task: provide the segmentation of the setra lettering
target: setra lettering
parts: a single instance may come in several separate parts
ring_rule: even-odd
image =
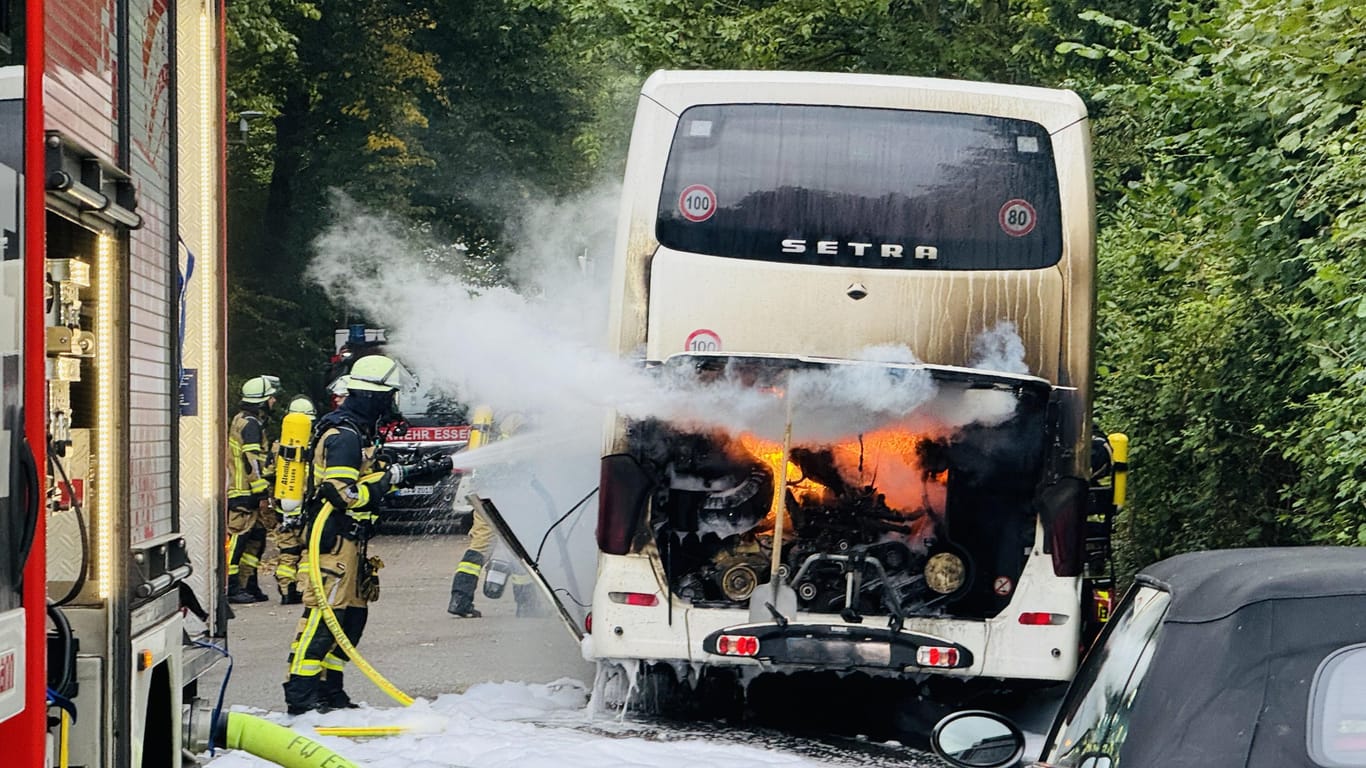
[[[781,252],[785,254],[805,254],[813,250],[817,254],[823,256],[849,255],[856,258],[863,258],[875,253],[884,259],[903,259],[908,253],[918,260],[938,260],[938,247],[929,245],[917,245],[909,247],[899,243],[877,243],[852,241],[846,242],[827,240],[810,241],[798,238],[781,239]]]

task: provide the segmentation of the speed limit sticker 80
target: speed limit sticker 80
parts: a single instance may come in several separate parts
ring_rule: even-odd
[[[1037,217],[1035,209],[1028,201],[1021,199],[1010,199],[1000,209],[998,217],[1001,229],[1008,235],[1014,237],[1021,237],[1030,233],[1035,228]]]
[[[716,209],[716,195],[708,186],[700,184],[694,184],[685,188],[680,195],[678,204],[680,211],[685,218],[692,222],[702,222],[708,220],[714,213]]]

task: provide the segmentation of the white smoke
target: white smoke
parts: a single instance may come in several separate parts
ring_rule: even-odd
[[[401,222],[362,210],[345,198],[336,199],[336,221],[315,243],[317,254],[307,274],[339,304],[387,329],[391,351],[429,386],[437,386],[469,404],[487,404],[497,413],[522,412],[537,434],[513,441],[486,455],[539,448],[550,452],[565,435],[600,432],[609,409],[634,419],[654,418],[684,425],[781,439],[790,407],[795,414],[794,441],[815,442],[847,438],[893,423],[944,433],[972,423],[997,424],[1011,416],[1015,399],[1007,392],[939,388],[906,346],[869,346],[858,360],[796,371],[767,388],[756,388],[740,364],[708,379],[676,365],[650,371],[606,351],[608,295],[618,189],[609,185],[557,203],[534,203],[509,227],[518,245],[506,268],[519,287],[480,287],[462,277],[464,265],[433,255],[453,252],[417,238]],[[1025,372],[1024,349],[1011,322],[1003,322],[985,332],[974,344],[974,367],[1005,372]]]
[[[1025,362],[1025,349],[1014,322],[1010,321],[1003,321],[981,333],[973,342],[971,367],[987,370],[1018,374],[1028,374],[1029,370]]]
[[[584,423],[584,408],[604,405],[604,397],[639,378],[629,365],[605,353],[606,300],[604,275],[611,269],[586,270],[578,267],[585,254],[595,264],[609,264],[615,191],[607,188],[567,202],[562,207],[534,206],[514,227],[522,247],[507,266],[522,282],[522,293],[506,287],[478,287],[461,277],[460,265],[434,264],[423,258],[423,243],[414,242],[400,222],[363,211],[346,199],[337,200],[337,221],[315,242],[316,255],[307,276],[322,286],[337,303],[387,329],[390,351],[427,384],[452,392],[463,402],[488,404],[497,413],[524,412],[538,422]]]

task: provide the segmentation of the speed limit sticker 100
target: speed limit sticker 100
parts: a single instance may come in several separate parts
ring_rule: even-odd
[[[714,213],[716,209],[716,195],[707,185],[694,184],[685,188],[679,196],[679,210],[686,219],[692,222],[702,222],[708,220]]]
[[[1010,199],[1000,209],[998,217],[1001,229],[1008,235],[1012,237],[1021,237],[1027,235],[1035,228],[1037,217],[1035,209],[1028,201],[1021,199]]]

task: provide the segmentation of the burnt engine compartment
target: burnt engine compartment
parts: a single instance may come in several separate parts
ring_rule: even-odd
[[[1022,411],[1003,427],[966,428],[949,437],[900,435],[893,444],[866,445],[864,435],[837,445],[793,445],[787,472],[786,522],[778,575],[793,587],[802,611],[838,614],[853,622],[864,616],[948,615],[983,618],[997,614],[1010,600],[995,587],[1002,577],[1017,582],[1033,539],[1036,516],[1032,504],[1042,473],[1046,449],[1041,411]],[[770,581],[776,512],[774,479],[781,461],[779,448],[717,431],[693,432],[653,420],[631,424],[629,443],[654,482],[648,523],[672,591],[698,607],[745,607],[756,588]]]

